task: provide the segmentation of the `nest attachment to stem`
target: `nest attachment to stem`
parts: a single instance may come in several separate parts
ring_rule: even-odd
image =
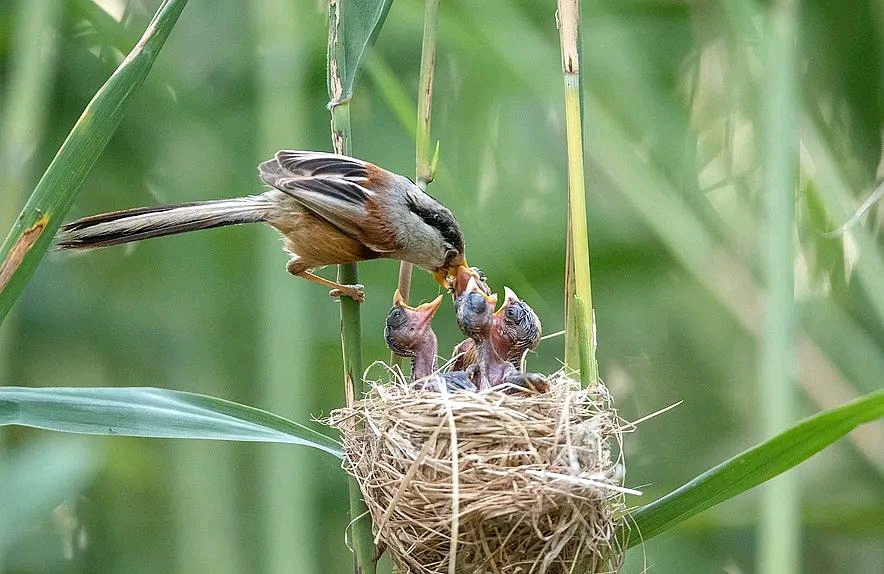
[[[386,546],[401,573],[430,574],[602,573],[619,571],[623,556],[615,535],[625,516],[620,424],[608,392],[601,383],[582,390],[579,383],[561,374],[550,377],[550,391],[540,394],[506,394],[494,391],[449,394],[415,390],[404,384],[375,385],[364,399],[332,413],[328,423],[342,431],[345,470],[357,479],[372,518],[377,543]]]

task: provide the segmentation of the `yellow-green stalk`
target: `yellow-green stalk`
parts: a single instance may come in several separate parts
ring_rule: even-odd
[[[568,367],[578,369],[583,384],[590,384],[598,378],[598,369],[595,356],[595,331],[591,292],[587,215],[585,198],[582,115],[580,88],[578,41],[579,19],[579,0],[558,0],[557,16],[561,45],[564,83],[568,170],[568,244],[566,257],[565,322],[566,329],[565,350],[565,362]]]
[[[343,42],[339,40],[338,33],[340,28],[341,8],[339,1],[331,0],[329,4],[329,37],[328,44],[329,88],[331,119],[331,135],[334,152],[347,155],[351,155],[351,134],[349,100],[344,98],[342,75],[346,65]],[[363,393],[363,363],[361,337],[361,320],[359,303],[343,295],[340,299],[341,319],[341,334],[346,405],[350,407]],[[355,562],[355,574],[372,574],[376,572],[377,558],[371,530],[371,519],[356,480],[350,476],[348,480],[349,501],[351,520],[352,544]],[[353,263],[338,265],[337,281],[344,284],[358,284],[357,264]]]
[[[425,7],[421,62],[419,84],[416,132],[416,184],[425,192],[428,185],[433,179],[434,162],[430,147],[430,134],[432,99],[436,54],[437,21],[439,0],[426,0]],[[399,292],[406,301],[409,299],[413,264],[402,261],[399,268],[398,285]],[[391,364],[399,364],[400,360],[395,354],[391,354]]]

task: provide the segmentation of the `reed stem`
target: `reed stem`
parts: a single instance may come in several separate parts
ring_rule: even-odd
[[[342,76],[345,64],[344,43],[339,40],[338,34],[341,23],[341,7],[339,1],[331,0],[329,4],[329,37],[328,41],[329,67],[329,89],[331,117],[331,135],[334,152],[351,156],[351,130],[349,100],[344,98]],[[353,403],[363,395],[363,367],[360,304],[343,295],[340,300],[342,353],[343,357],[345,397],[347,406],[352,407]],[[375,574],[377,567],[377,558],[371,530],[371,519],[357,482],[353,477],[348,477],[348,486],[355,574]],[[340,284],[358,284],[358,272],[356,263],[338,265],[337,279]]]
[[[796,35],[798,25],[797,4],[794,0],[779,0],[771,5],[768,12],[765,56],[768,74],[762,111],[763,122],[759,129],[763,155],[764,188],[766,195],[766,232],[762,250],[765,254],[767,297],[761,353],[760,394],[764,436],[771,436],[789,427],[795,419],[795,392],[793,384],[795,367],[794,234],[795,191],[797,186],[799,157],[797,119],[798,109]],[[794,474],[788,473],[771,480],[763,489],[758,543],[757,571],[762,574],[791,574],[800,571],[800,525],[798,493]]]
[[[566,256],[565,319],[565,364],[571,368],[578,368],[583,384],[591,384],[598,379],[598,369],[595,354],[595,326],[591,295],[589,247],[584,175],[582,103],[581,99],[578,44],[579,18],[579,0],[558,0],[557,16],[561,43],[564,84],[568,171],[568,243]]]
[[[416,132],[416,183],[424,192],[434,177],[430,141],[431,111],[436,58],[438,9],[440,0],[426,0],[425,6],[421,61],[418,98]],[[410,262],[401,261],[399,270],[398,283],[399,292],[407,302],[409,298],[413,266]],[[391,353],[391,364],[398,365],[402,359]]]

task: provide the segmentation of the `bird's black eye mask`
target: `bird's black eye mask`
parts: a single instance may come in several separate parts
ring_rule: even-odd
[[[446,255],[446,259],[453,259],[463,253],[464,249],[464,243],[461,231],[456,221],[449,211],[443,207],[442,209],[429,209],[417,204],[414,200],[408,199],[408,207],[429,226],[438,230],[444,241],[452,247],[452,252]],[[449,265],[452,261],[446,261]],[[438,207],[442,207],[440,203]]]

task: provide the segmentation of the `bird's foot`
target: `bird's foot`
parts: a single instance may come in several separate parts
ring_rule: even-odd
[[[360,284],[354,284],[352,285],[341,285],[329,291],[329,295],[334,298],[338,298],[342,296],[347,296],[357,302],[361,303],[365,301],[364,286]]]

